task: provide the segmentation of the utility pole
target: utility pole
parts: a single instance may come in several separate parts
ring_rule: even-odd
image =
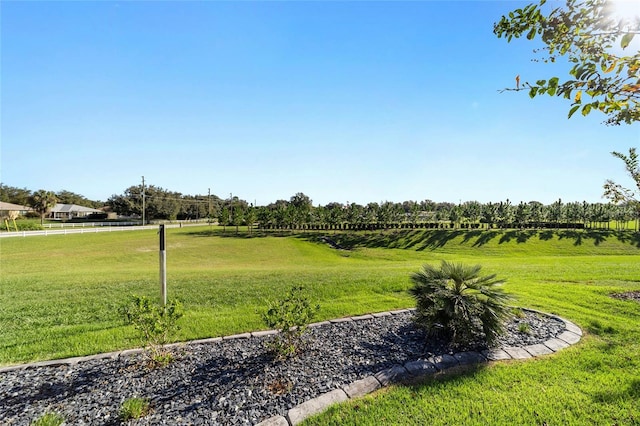
[[[143,175],[142,177],[142,224],[144,227],[145,223],[145,179]]]
[[[208,189],[208,216],[210,222],[211,220],[211,192],[209,187]]]

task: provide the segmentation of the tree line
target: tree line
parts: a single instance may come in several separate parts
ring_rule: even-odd
[[[33,200],[33,196],[38,193],[45,192],[50,193],[55,199],[55,203],[74,204],[97,209],[104,206],[104,202],[100,201],[90,200],[83,196],[67,190],[63,190],[56,192],[43,190],[33,191],[26,188],[20,188],[7,185],[0,183],[0,201],[26,206],[30,206],[30,204]]]
[[[363,230],[409,228],[485,229],[498,228],[608,228],[612,226],[622,229],[631,221],[635,221],[634,229],[640,229],[640,215],[633,202],[611,203],[564,202],[560,199],[549,205],[536,201],[513,203],[509,200],[485,203],[470,201],[460,203],[436,202],[431,200],[394,202],[371,202],[367,204],[331,202],[325,205],[314,206],[310,197],[300,192],[285,200],[278,200],[265,206],[256,206],[234,195],[224,199],[214,194],[198,195],[186,195],[151,185],[143,187],[139,185],[127,188],[123,194],[111,196],[105,203],[89,201],[83,196],[67,191],[53,192],[43,190],[35,191],[0,185],[0,200],[17,204],[32,206],[42,217],[57,202],[69,203],[97,207],[103,206],[121,216],[141,218],[144,212],[147,220],[191,220],[208,219],[226,228],[246,226],[251,232],[254,228],[280,230]]]
[[[285,200],[281,199],[264,206],[256,206],[234,195],[224,199],[216,195],[185,195],[151,185],[144,188],[145,215],[150,220],[185,220],[210,219],[225,228],[247,226],[249,230],[256,228],[285,230],[347,229],[434,228],[560,228],[609,227],[612,221],[615,227],[623,228],[630,221],[638,221],[640,217],[633,203],[613,203],[564,202],[560,199],[549,205],[536,201],[514,204],[509,200],[485,203],[470,201],[457,204],[448,202],[436,202],[431,200],[394,202],[371,202],[367,204],[331,202],[325,205],[314,206],[310,197],[300,192]],[[115,212],[124,216],[142,217],[143,197],[142,185],[129,187],[123,194],[110,197],[106,204]]]
[[[90,200],[83,196],[67,190],[63,190],[56,192],[41,189],[36,191],[32,191],[26,188],[21,188],[10,186],[0,183],[0,201],[6,202],[18,205],[31,207],[35,214],[39,216],[42,224],[44,218],[57,203],[68,204],[74,204],[97,209],[103,207],[105,203]]]

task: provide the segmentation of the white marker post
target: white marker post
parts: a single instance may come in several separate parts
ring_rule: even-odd
[[[165,238],[165,225],[160,223],[159,228],[159,239],[160,249],[159,253],[160,271],[160,281],[161,293],[162,305],[166,306],[167,299],[166,286],[166,261]]]

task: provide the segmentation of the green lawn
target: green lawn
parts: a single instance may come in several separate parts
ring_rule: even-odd
[[[419,385],[387,388],[375,395],[334,408],[308,424],[382,424],[425,424],[640,424],[640,304],[610,298],[609,293],[640,289],[640,237],[636,234],[607,231],[486,231],[409,231],[330,235],[340,244],[353,250],[337,251],[318,241],[317,235],[236,235],[233,230],[211,232],[205,227],[167,230],[168,296],[180,298],[186,310],[178,340],[224,335],[263,328],[259,314],[269,300],[284,294],[293,285],[304,285],[321,307],[318,320],[412,306],[408,296],[409,274],[425,263],[446,260],[483,264],[485,271],[507,279],[506,289],[517,297],[517,304],[559,314],[577,323],[588,333],[578,345],[557,354],[532,361],[497,363],[474,371],[441,377]],[[0,244],[0,364],[73,356],[139,346],[130,327],[125,327],[117,311],[130,293],[159,298],[157,232],[148,231],[1,239]]]

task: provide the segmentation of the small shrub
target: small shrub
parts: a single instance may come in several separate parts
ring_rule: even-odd
[[[274,340],[270,342],[270,347],[276,354],[277,359],[285,359],[296,355],[301,348],[302,336],[306,330],[308,325],[311,321],[319,309],[319,305],[312,306],[308,298],[303,291],[303,287],[293,287],[289,292],[285,298],[278,301],[269,303],[267,311],[262,314],[262,318],[267,327],[279,330],[279,334],[275,336]]]
[[[18,231],[33,231],[42,230],[45,228],[38,223],[33,222],[29,221],[16,221],[16,224]],[[12,227],[10,223],[10,228]]]
[[[60,426],[65,422],[65,418],[60,414],[53,412],[48,412],[43,415],[29,424],[32,426]]]
[[[156,354],[152,354],[151,357],[152,365],[155,366],[162,367],[166,366],[171,363],[174,359],[174,355],[167,351],[163,351],[161,352]]]
[[[146,351],[154,366],[162,366],[166,365],[173,360],[173,356],[169,352],[164,349],[164,345],[168,343],[173,335],[179,328],[176,321],[183,316],[182,306],[179,301],[175,300],[169,301],[166,306],[160,306],[152,302],[147,297],[132,295],[128,304],[122,307],[121,311],[124,316],[127,323],[132,324],[139,334],[142,343]]]
[[[518,326],[518,331],[521,333],[526,334],[530,334],[531,332],[531,328],[529,324],[527,323],[519,323]]]
[[[126,421],[132,419],[138,419],[143,417],[149,413],[150,409],[150,402],[145,398],[134,397],[124,400],[120,408],[120,416],[121,420]]]
[[[442,335],[456,345],[482,341],[491,345],[504,330],[504,321],[510,312],[506,303],[511,299],[498,286],[505,281],[496,279],[496,275],[480,276],[481,265],[470,266],[443,261],[440,268],[424,265],[422,270],[410,276],[415,286],[408,290],[417,302],[415,322],[425,329],[429,335]]]
[[[521,308],[513,308],[512,311],[513,316],[516,318],[522,319],[526,317],[525,313],[524,312]]]

